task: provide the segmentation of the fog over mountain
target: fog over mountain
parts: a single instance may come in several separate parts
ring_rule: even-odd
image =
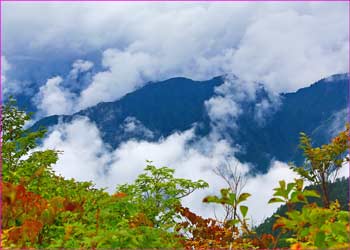
[[[231,145],[239,148],[235,154],[240,161],[251,163],[257,171],[265,172],[271,160],[274,159],[286,162],[293,161],[301,163],[302,155],[297,146],[300,132],[305,132],[314,136],[318,144],[327,142],[334,134],[344,127],[346,116],[338,116],[346,111],[348,76],[344,75],[337,75],[319,81],[307,88],[301,89],[294,93],[286,93],[279,95],[272,95],[265,91],[263,85],[258,85],[250,93],[241,88],[245,84],[235,77],[217,77],[205,82],[197,82],[184,78],[175,78],[162,82],[152,83],[114,102],[101,103],[93,107],[81,111],[71,116],[51,116],[44,119],[35,124],[36,129],[39,125],[51,126],[57,124],[70,122],[80,116],[87,117],[90,121],[95,123],[101,134],[103,141],[113,148],[117,148],[124,142],[130,140],[144,140],[153,142],[169,136],[176,132],[182,132],[192,129],[194,134],[199,138],[207,136],[224,139]]]
[[[333,136],[346,126],[348,74],[326,78],[296,92],[270,96],[261,85],[257,85],[253,92],[245,92],[240,89],[244,83],[235,77],[218,77],[202,82],[197,82],[184,78],[174,78],[161,82],[152,83],[114,102],[101,103],[72,115],[58,116],[50,116],[39,121],[34,125],[33,130],[42,126],[49,127],[49,135],[43,142],[43,147],[60,149],[65,152],[60,159],[56,167],[57,171],[65,176],[85,180],[94,180],[99,186],[109,187],[112,191],[116,184],[134,180],[141,171],[147,160],[152,160],[157,165],[166,165],[175,168],[179,176],[190,178],[202,178],[210,183],[210,189],[196,193],[189,202],[191,206],[201,203],[199,198],[222,187],[223,181],[214,174],[214,170],[228,164],[232,166],[238,164],[238,169],[248,177],[247,189],[253,191],[260,184],[266,188],[266,196],[271,195],[272,189],[280,178],[292,179],[295,175],[289,170],[287,162],[302,164],[303,156],[298,147],[300,132],[305,132],[313,137],[316,144],[326,143]],[[253,205],[254,218],[260,220],[263,216],[271,215],[271,207],[267,207],[266,200],[255,197]],[[198,212],[208,211],[207,216],[211,208],[204,205],[199,205]]]

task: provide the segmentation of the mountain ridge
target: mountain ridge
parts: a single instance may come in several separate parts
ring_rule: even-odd
[[[224,77],[220,76],[206,81],[194,81],[190,79],[181,77],[172,78],[161,82],[152,82],[114,102],[104,102],[71,115],[47,117],[37,122],[31,129],[36,130],[41,126],[50,127],[60,122],[69,122],[79,116],[85,116],[95,123],[101,133],[103,140],[114,148],[118,147],[121,143],[129,139],[156,141],[160,138],[168,136],[177,131],[182,132],[191,128],[196,124],[196,135],[203,136],[209,134],[212,129],[209,114],[204,104],[208,100],[218,95],[215,91],[217,87],[224,83]],[[227,134],[242,150],[236,153],[236,157],[243,162],[252,163],[257,171],[266,172],[270,161],[274,159],[286,162],[293,161],[301,164],[302,156],[298,146],[299,133],[304,132],[315,135],[316,130],[316,142],[321,144],[331,137],[327,135],[329,128],[330,118],[347,107],[347,94],[348,74],[339,74],[317,81],[309,86],[290,93],[284,93],[279,95],[281,103],[278,109],[273,111],[267,118],[266,124],[259,124],[255,119],[255,109],[259,98],[263,100],[269,97],[263,88],[255,101],[246,101],[242,103],[243,114],[237,117],[236,121],[238,129],[227,129]],[[152,132],[152,136],[126,132],[125,128],[127,120]]]

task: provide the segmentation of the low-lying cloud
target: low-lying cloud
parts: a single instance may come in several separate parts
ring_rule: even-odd
[[[249,166],[245,164],[240,164],[233,156],[234,149],[224,140],[213,140],[208,138],[193,146],[189,147],[189,142],[195,138],[193,129],[180,133],[175,133],[156,142],[130,140],[123,143],[117,149],[113,150],[104,145],[98,128],[86,118],[81,117],[68,124],[60,124],[54,127],[45,139],[41,148],[49,148],[63,151],[54,169],[57,173],[69,178],[74,178],[81,181],[93,181],[99,187],[107,187],[109,191],[113,192],[117,184],[131,183],[143,170],[146,165],[146,160],[152,160],[156,166],[167,166],[175,169],[176,177],[188,178],[194,180],[203,179],[209,183],[210,188],[198,191],[183,200],[184,204],[203,216],[214,217],[213,206],[202,203],[202,199],[208,194],[217,194],[221,188],[227,187],[225,183],[213,170],[224,164],[238,164],[238,170],[243,174],[247,174],[247,182],[245,191],[252,193],[252,197],[247,202],[250,208],[250,214],[256,223],[260,222],[264,218],[272,214],[276,206],[267,205],[268,200],[272,194],[272,189],[278,184],[278,180],[282,179],[291,180],[295,175],[291,172],[286,164],[279,162],[274,162],[268,172],[263,175],[249,176]],[[216,214],[220,216],[220,210],[216,208]]]
[[[89,85],[92,78],[92,72],[94,65],[92,62],[79,59],[72,64],[70,71],[66,77],[56,76],[49,79],[39,88],[39,92],[33,97],[33,101],[36,105],[38,110],[37,117],[40,117],[52,115],[60,115],[71,114],[80,110],[79,103],[80,93]]]
[[[240,79],[233,75],[227,75],[223,83],[215,88],[213,97],[203,103],[204,104],[211,122],[212,128],[216,130],[217,133],[224,134],[228,132],[227,129],[237,129],[237,125],[236,122],[238,117],[244,112],[248,112],[248,110],[244,110],[243,106],[244,104],[256,102],[254,109],[254,119],[258,124],[263,125],[268,117],[272,115],[277,111],[281,104],[280,95],[268,91],[263,85],[256,82],[247,82]]]
[[[124,121],[120,126],[119,128],[123,133],[125,135],[138,138],[139,137],[143,138],[150,139],[154,138],[154,134],[151,130],[146,127],[138,120],[134,117],[126,117]]]
[[[76,95],[63,87],[62,86],[63,79],[58,76],[50,79],[44,85],[40,87],[39,92],[35,97],[35,102],[39,111],[37,115],[46,116],[54,115],[59,114],[59,115],[64,114],[69,114],[76,110],[74,104],[76,97]]]

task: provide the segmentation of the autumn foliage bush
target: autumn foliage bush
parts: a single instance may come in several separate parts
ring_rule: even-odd
[[[45,134],[45,130],[33,131],[25,130],[24,125],[31,117],[17,108],[12,100],[4,107],[2,119],[2,157],[3,163],[1,188],[2,194],[2,217],[1,248],[134,248],[241,249],[277,248],[281,234],[287,234],[290,247],[295,249],[310,248],[349,248],[350,236],[349,211],[341,211],[338,203],[329,201],[327,186],[331,175],[340,168],[348,160],[345,155],[349,140],[349,128],[337,136],[328,144],[318,148],[312,148],[311,139],[304,134],[301,135],[301,145],[305,153],[305,165],[301,167],[291,166],[301,177],[291,183],[280,182],[269,202],[287,204],[288,212],[276,220],[273,229],[281,231],[277,238],[269,234],[257,235],[248,219],[249,208],[243,203],[249,198],[250,194],[236,191],[229,187],[221,190],[218,195],[203,197],[203,202],[216,204],[223,207],[230,215],[221,220],[201,217],[182,205],[181,200],[196,190],[209,187],[207,183],[201,180],[195,181],[174,177],[174,170],[166,167],[157,168],[149,162],[144,171],[133,183],[118,186],[112,195],[103,189],[98,189],[90,182],[80,182],[57,175],[52,168],[61,152],[53,150],[37,150],[37,143]],[[322,193],[305,189],[302,178],[321,186]],[[323,207],[309,201],[309,197],[320,198],[323,202]],[[297,204],[302,204],[301,210],[296,209]]]

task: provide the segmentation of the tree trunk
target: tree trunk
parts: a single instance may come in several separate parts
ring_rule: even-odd
[[[321,175],[321,186],[323,195],[322,196],[323,201],[324,205],[325,208],[329,208],[330,203],[329,200],[327,185],[326,178],[325,180],[325,175],[323,172]]]

